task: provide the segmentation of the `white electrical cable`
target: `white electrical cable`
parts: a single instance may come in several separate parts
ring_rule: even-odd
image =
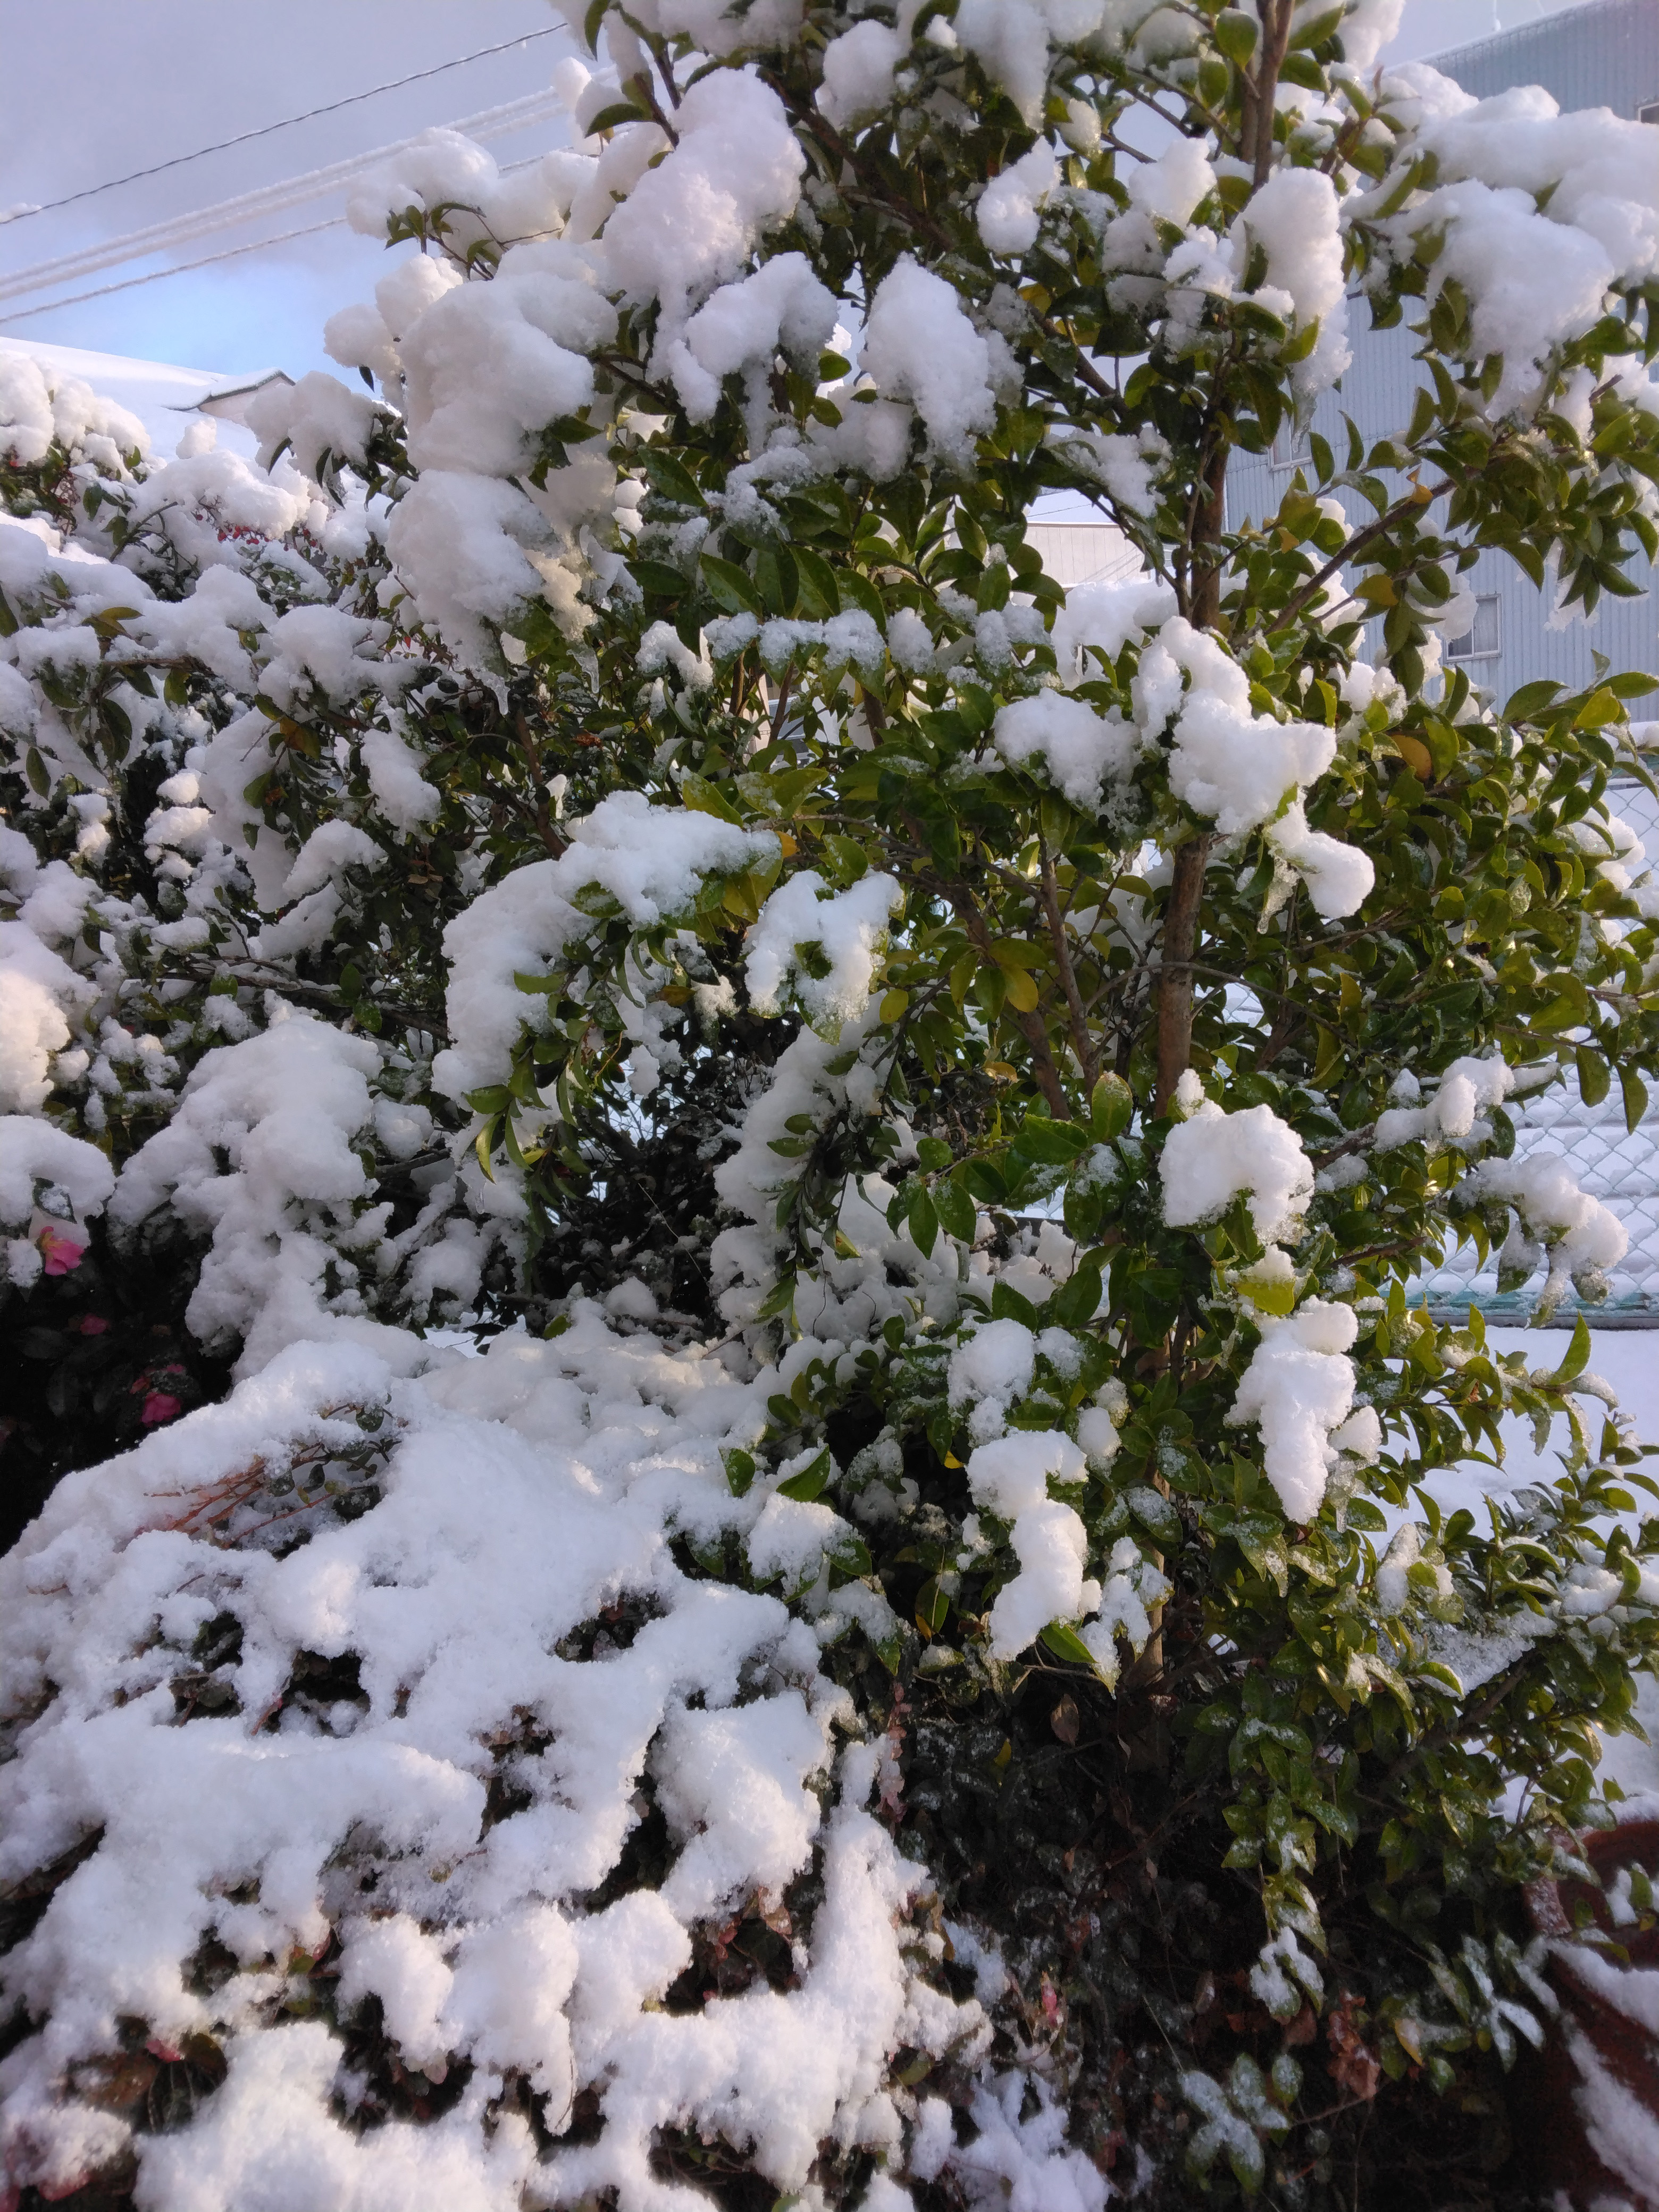
[[[0,301],[18,297],[54,283],[73,280],[274,213],[283,212],[326,196],[384,161],[419,144],[423,132],[337,163],[281,182],[58,259],[33,265],[0,279]],[[564,112],[562,98],[550,88],[444,126],[478,141],[505,136],[524,126]]]
[[[337,216],[316,223],[235,246],[205,257],[49,301],[0,316],[0,326],[154,283],[345,226],[346,217]],[[538,155],[503,166],[501,176],[511,175],[532,165]]]
[[[556,34],[562,27],[554,24],[473,52],[451,60],[279,120],[240,133],[230,138],[45,203],[21,207],[15,213],[0,217],[0,222],[16,222],[55,210],[294,126],[340,111],[388,92],[428,80],[476,61]]]
[[[1,326],[138,287],[344,226],[345,217],[336,216],[319,222],[239,246],[186,263],[158,270],[0,315]]]

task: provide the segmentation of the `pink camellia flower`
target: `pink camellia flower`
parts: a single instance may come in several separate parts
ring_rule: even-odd
[[[81,1263],[85,1249],[84,1241],[48,1226],[41,1231],[37,1241],[44,1259],[44,1273],[48,1276],[63,1276],[75,1270]]]
[[[106,1317],[98,1315],[89,1314],[82,1316],[76,1325],[76,1330],[84,1336],[95,1336],[107,1332],[112,1324]]]
[[[153,1390],[144,1399],[140,1415],[141,1424],[148,1425],[166,1423],[178,1417],[183,1410],[182,1401],[176,1396],[166,1392]]]

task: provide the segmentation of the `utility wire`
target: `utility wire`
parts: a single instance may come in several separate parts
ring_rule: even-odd
[[[0,276],[0,301],[11,299],[60,282],[68,282],[250,221],[322,198],[381,163],[416,146],[425,133],[416,135],[124,236],[105,240],[101,245]],[[529,125],[563,112],[565,102],[550,88],[458,120],[445,127],[479,141],[505,136]]]
[[[337,217],[216,252],[193,261],[118,282],[0,316],[0,326],[153,283],[343,226],[345,218]]]
[[[283,129],[354,106],[380,94],[439,76],[470,63],[553,34],[558,27],[554,26],[497,44],[276,122],[241,133],[231,138],[46,203],[24,208],[3,220],[8,224],[57,210],[189,163],[212,154],[254,141]]]
[[[225,250],[187,262],[1,316],[0,326],[55,310],[148,284],[343,226],[346,218],[339,216]],[[506,165],[500,173],[505,177],[532,164],[537,156]]]

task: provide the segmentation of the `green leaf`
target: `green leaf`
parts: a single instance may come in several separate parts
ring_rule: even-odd
[[[1081,1328],[1092,1320],[1100,1304],[1103,1280],[1098,1267],[1086,1261],[1049,1297],[1044,1310],[1048,1320],[1064,1328]]]
[[[675,599],[683,598],[690,588],[690,580],[678,570],[663,562],[640,556],[630,559],[629,567],[641,590],[649,597]]]
[[[756,555],[755,581],[769,613],[782,617],[793,613],[798,599],[799,581],[796,563],[789,549],[770,544],[761,548]]]
[[[760,1321],[770,1320],[792,1311],[797,1285],[793,1272],[783,1275],[757,1309],[756,1318]]]
[[[1621,1071],[1620,1079],[1627,1130],[1633,1133],[1646,1113],[1649,1101],[1648,1091],[1640,1075],[1633,1068]]]
[[[587,125],[587,134],[595,135],[633,123],[647,122],[652,119],[647,112],[629,100],[610,103],[596,113]]]
[[[760,592],[746,571],[733,563],[706,553],[700,559],[700,572],[704,584],[718,605],[727,613],[750,612],[762,617],[766,611]]]
[[[1582,1311],[1577,1318],[1573,1336],[1568,1351],[1557,1370],[1556,1380],[1564,1382],[1575,1379],[1587,1366],[1592,1348],[1591,1334]]]
[[[1070,1663],[1081,1665],[1094,1670],[1098,1666],[1096,1659],[1073,1628],[1063,1622],[1053,1622],[1041,1632],[1040,1641],[1054,1656]]]
[[[1248,64],[1255,49],[1259,27],[1255,18],[1244,9],[1229,7],[1218,15],[1212,28],[1217,46],[1226,58],[1242,69]]]
[[[1541,679],[1523,685],[1512,695],[1503,709],[1503,718],[1506,722],[1514,723],[1530,720],[1548,708],[1565,687],[1561,682],[1550,679]]]
[[[1610,1070],[1605,1056],[1588,1047],[1580,1046],[1574,1052],[1580,1095],[1586,1105],[1595,1106],[1607,1096],[1610,1086]]]
[[[1090,1148],[1092,1141],[1091,1133],[1074,1123],[1058,1122],[1038,1116],[1031,1116],[1023,1124],[1014,1140],[1015,1150],[1030,1160],[1046,1165],[1067,1165]]]
[[[777,1486],[775,1494],[798,1502],[809,1503],[817,1499],[823,1490],[829,1479],[831,1467],[830,1453],[827,1447],[819,1451],[806,1466]]]
[[[915,1614],[918,1626],[927,1636],[937,1635],[948,1621],[951,1601],[940,1589],[936,1579],[930,1577],[921,1587],[915,1601]]]
[[[799,596],[803,611],[813,619],[830,618],[841,612],[841,597],[835,572],[827,560],[809,548],[797,544],[792,550],[797,571]]]
[[[757,1465],[750,1453],[735,1448],[722,1450],[721,1456],[730,1490],[734,1496],[741,1497],[746,1494],[754,1481]]]
[[[677,457],[660,448],[649,448],[644,456],[647,477],[652,487],[661,497],[676,504],[702,510],[707,505],[702,490],[686,466]]]
[[[951,1180],[938,1182],[932,1188],[932,1200],[939,1224],[950,1236],[964,1244],[971,1246],[977,1226],[977,1209],[971,1196],[963,1186]]]
[[[734,825],[740,825],[743,818],[735,807],[714,783],[697,774],[688,772],[681,778],[680,793],[685,806],[694,811],[712,816]]]
[[[1109,1142],[1122,1133],[1128,1127],[1134,1111],[1133,1095],[1128,1085],[1118,1075],[1109,1073],[1103,1075],[1096,1085],[1090,1101],[1090,1115],[1092,1134],[1100,1142]]]
[[[1589,697],[1574,719],[1574,726],[1580,729],[1595,730],[1624,719],[1622,704],[1611,688],[1601,686]]]
[[[994,1318],[1010,1318],[1018,1321],[1035,1333],[1039,1325],[1037,1312],[1031,1304],[1005,1281],[999,1279],[993,1287],[992,1310]]]
[[[924,1256],[930,1255],[937,1240],[939,1219],[933,1198],[926,1188],[919,1190],[909,1209],[908,1225],[912,1238]]]

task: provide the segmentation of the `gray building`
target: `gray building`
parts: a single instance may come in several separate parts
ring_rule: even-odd
[[[1446,641],[1446,659],[1465,667],[1472,681],[1501,703],[1525,683],[1553,678],[1575,691],[1591,684],[1597,651],[1618,667],[1659,670],[1659,611],[1650,566],[1639,555],[1628,573],[1644,593],[1635,599],[1604,597],[1591,617],[1555,615],[1552,603],[1505,555],[1487,553],[1460,580],[1476,598],[1473,626],[1462,637]],[[1520,85],[1540,84],[1564,109],[1604,106],[1622,118],[1659,122],[1659,0],[1592,0],[1533,23],[1433,58],[1433,66],[1483,99]],[[1307,460],[1309,432],[1323,434],[1339,457],[1346,450],[1343,416],[1351,416],[1369,442],[1406,425],[1422,373],[1414,357],[1419,343],[1404,323],[1389,331],[1369,331],[1363,301],[1351,303],[1352,362],[1338,390],[1322,394],[1306,430],[1284,430],[1268,457],[1239,456],[1228,479],[1230,517],[1236,522],[1275,511],[1297,467]],[[1356,520],[1371,512],[1348,498]],[[1653,153],[1659,174],[1658,128]]]
[[[1659,603],[1650,564],[1639,556],[1627,573],[1642,591],[1633,599],[1604,598],[1591,618],[1555,613],[1550,592],[1540,592],[1507,556],[1485,553],[1462,580],[1475,595],[1474,623],[1462,636],[1444,641],[1445,657],[1499,705],[1524,683],[1553,678],[1574,691],[1592,684],[1597,652],[1618,668],[1659,672]],[[1659,124],[1659,0],[1591,0],[1540,21],[1436,57],[1432,64],[1478,98],[1528,84],[1542,85],[1563,110],[1603,107],[1625,118]],[[1530,1104],[1520,1126],[1519,1149],[1565,1153],[1583,1188],[1621,1218],[1630,1237],[1629,1255],[1613,1276],[1610,1299],[1592,1315],[1598,1326],[1659,1327],[1659,1107],[1633,1133],[1626,1132],[1616,1089],[1599,1107],[1586,1107],[1571,1078]],[[1363,303],[1353,303],[1353,361],[1339,390],[1321,396],[1310,426],[1344,453],[1343,416],[1350,416],[1369,442],[1406,424],[1422,373],[1413,357],[1419,343],[1407,328],[1369,331]],[[1270,456],[1240,456],[1228,480],[1229,514],[1235,523],[1274,511],[1307,451],[1307,432],[1284,433]],[[1425,1287],[1435,1309],[1454,1310],[1473,1299],[1494,1320],[1524,1321],[1531,1312],[1542,1277],[1518,1293],[1499,1296],[1492,1267],[1477,1273],[1471,1249],[1453,1254]],[[1643,838],[1650,861],[1659,866],[1659,803],[1633,778],[1610,793],[1614,808]],[[1659,769],[1659,722],[1650,726]],[[1370,515],[1355,501],[1347,501],[1357,520]],[[1653,152],[1659,173],[1659,128]]]

